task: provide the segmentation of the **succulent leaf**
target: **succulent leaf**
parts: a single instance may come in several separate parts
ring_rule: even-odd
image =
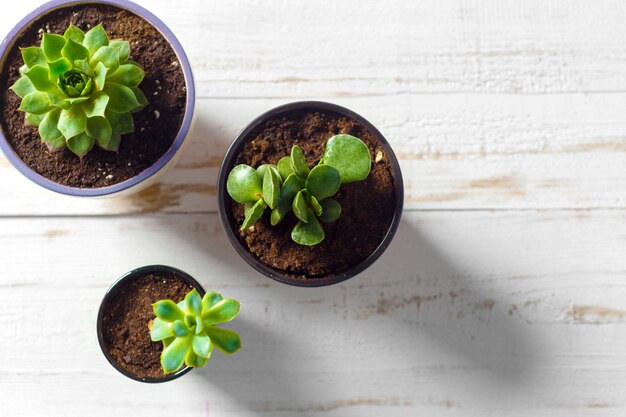
[[[223,297],[219,293],[211,291],[207,291],[203,297],[202,298],[202,309],[203,311],[207,311],[212,307],[223,299]]]
[[[202,311],[202,300],[197,290],[193,288],[193,290],[189,292],[186,296],[184,300],[185,306],[185,311],[189,314],[195,316],[199,316]]]
[[[271,212],[271,224],[275,225],[281,222],[284,218],[292,209],[292,203],[296,195],[302,187],[301,180],[293,173],[287,177],[282,186],[280,198],[278,206]]]
[[[191,350],[191,335],[186,337],[177,337],[166,347],[164,349],[161,355],[161,363],[164,373],[167,374],[175,372],[181,368],[189,351]]]
[[[263,179],[263,198],[266,203],[271,209],[273,209],[278,205],[280,197],[281,187],[281,182],[280,175],[275,167],[272,166],[266,170]]]
[[[307,204],[305,195],[304,190],[300,190],[296,195],[293,201],[292,205],[292,209],[294,213],[299,220],[304,223],[308,222],[307,209]]]
[[[338,170],[328,165],[318,165],[311,170],[306,181],[306,189],[319,201],[321,201],[332,196],[337,193],[341,184],[340,174]]]
[[[307,164],[301,148],[296,145],[292,147],[291,156],[291,167],[293,171],[301,178],[306,179],[308,175],[310,170]]]
[[[339,171],[341,178],[341,183],[348,183],[363,180],[368,176],[371,168],[371,157],[369,149],[359,138],[345,134],[340,134],[330,138],[327,143],[323,159],[325,165],[329,165],[335,168]]]
[[[213,348],[210,337],[205,334],[201,334],[193,336],[192,347],[195,354],[201,357],[208,358],[212,352]]]
[[[233,299],[228,298],[222,300],[207,310],[202,312],[202,318],[205,326],[209,326],[230,321],[236,317],[240,310],[240,306],[239,302]]]
[[[173,322],[177,320],[184,320],[184,313],[177,304],[170,300],[161,300],[154,304],[153,305],[153,310],[156,317],[166,322]]]
[[[253,168],[247,165],[242,164],[235,167],[229,174],[227,181],[227,190],[230,196],[236,201],[240,203],[255,202],[262,197],[262,179]]]
[[[298,222],[292,231],[291,236],[293,241],[299,244],[309,246],[313,246],[318,244],[324,240],[325,235],[320,223],[315,216],[311,209],[308,209],[308,221],[307,223],[300,221]]]
[[[263,199],[259,199],[255,204],[250,202],[246,203],[245,217],[240,230],[244,230],[255,224],[262,216],[267,205]]]
[[[277,168],[281,176],[283,181],[287,181],[286,180],[290,175],[294,173],[294,172],[291,166],[291,157],[289,156],[285,156],[279,160],[278,165],[277,163]]]
[[[128,42],[121,40],[110,42],[101,23],[85,34],[76,26],[70,25],[62,35],[44,33],[39,47],[34,46],[20,49],[25,64],[20,68],[21,77],[11,88],[22,100],[19,110],[26,112],[25,119],[27,124],[38,126],[41,139],[52,150],[62,149],[66,146],[80,158],[97,143],[101,148],[111,151],[118,151],[122,135],[134,132],[134,125],[131,113],[139,111],[149,103],[139,86],[145,75],[138,63],[129,61],[130,47]],[[51,111],[55,114],[46,118]],[[58,125],[51,125],[55,119]]]
[[[310,207],[314,214],[318,217],[322,215],[323,211],[322,207],[316,198],[312,195],[310,197]]]
[[[322,208],[322,213],[319,217],[320,220],[325,223],[331,223],[335,221],[340,217],[341,213],[341,205],[335,200],[330,198],[321,202],[320,204]]]
[[[153,321],[152,327],[150,331],[150,336],[152,341],[160,341],[175,336],[172,328],[172,324],[159,319],[160,318],[155,318]]]
[[[241,348],[242,344],[240,336],[235,332],[231,330],[219,327],[210,327],[206,329],[206,334],[210,337],[213,344],[215,346],[224,353],[228,354],[232,354],[236,352]]]

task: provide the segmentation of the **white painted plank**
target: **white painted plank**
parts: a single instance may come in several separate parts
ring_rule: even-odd
[[[429,95],[410,95],[401,97],[345,98],[335,101],[364,115],[383,132],[399,156],[404,177],[407,209],[544,208],[625,208],[626,203],[626,114],[622,107],[626,94],[525,96],[477,95],[460,94],[453,96]],[[159,185],[141,194],[123,199],[77,201],[41,190],[22,177],[4,159],[0,159],[0,193],[3,197],[0,215],[19,215],[118,214],[161,211],[168,212],[214,212],[217,171],[227,148],[240,129],[262,112],[285,102],[281,100],[204,100],[199,100],[197,126],[178,166],[163,177]]]
[[[114,413],[153,416],[181,413],[191,416],[321,415],[334,416],[521,416],[624,415],[626,382],[624,326],[626,322],[626,238],[621,227],[626,219],[624,211],[596,211],[406,213],[395,241],[375,266],[345,284],[321,289],[300,289],[277,284],[255,273],[239,259],[221,231],[216,215],[157,215],[84,219],[0,219],[3,267],[0,271],[0,327],[4,331],[0,350],[0,414],[9,416],[72,415],[108,416]],[[231,326],[242,332],[245,349],[235,357],[216,356],[206,370],[196,371],[178,381],[155,387],[126,380],[108,365],[97,346],[94,317],[106,287],[127,270],[148,263],[172,264],[194,274],[205,286],[242,300],[242,314]]]
[[[336,2],[329,0],[315,2],[280,0],[271,2],[216,0],[207,5],[204,0],[137,0],[165,21],[183,42],[196,71],[200,95],[211,97],[340,97],[348,95],[381,95],[417,92],[451,92],[530,93],[615,91],[626,91],[626,32],[622,29],[626,10],[623,2],[612,0],[590,1],[580,0],[533,0],[529,1],[501,0],[400,1],[384,2],[369,0]],[[0,17],[0,33],[6,33],[21,17],[41,3],[37,0],[22,0],[5,9]]]

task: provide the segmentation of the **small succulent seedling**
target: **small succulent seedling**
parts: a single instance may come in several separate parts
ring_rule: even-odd
[[[239,302],[233,299],[223,299],[219,293],[209,291],[201,298],[197,290],[193,289],[186,296],[184,300],[177,304],[171,300],[161,300],[152,305],[155,316],[150,333],[152,341],[163,341],[163,351],[160,358],[161,365],[165,374],[176,372],[185,364],[190,367],[204,367],[207,363],[215,346],[223,352],[229,354],[236,353],[241,347],[241,340],[237,332],[214,326],[220,323],[228,322],[235,318],[239,312],[240,306]]]
[[[133,113],[139,111],[149,103],[138,86],[144,78],[144,72],[140,66],[129,59],[130,47],[128,42],[120,40],[110,41],[101,24],[84,33],[77,26],[70,25],[63,35],[44,33],[40,47],[35,46],[21,49],[24,64],[20,69],[21,78],[10,88],[22,99],[19,109],[26,113],[26,123],[38,127],[40,137],[51,151],[57,151],[67,147],[81,159],[96,144],[105,150],[118,151],[122,135],[134,132]]]
[[[230,195],[235,201],[246,204],[244,221],[241,228],[243,230],[254,224],[262,215],[266,207],[270,206],[271,212],[270,220],[272,225],[278,225],[289,212],[293,212],[298,221],[291,234],[292,240],[303,245],[313,246],[323,241],[325,234],[320,222],[331,223],[339,218],[342,206],[332,198],[339,190],[341,184],[364,180],[368,176],[371,168],[371,157],[368,147],[359,138],[349,135],[341,134],[332,137],[328,140],[322,160],[312,170],[308,166],[301,148],[297,145],[292,148],[291,154],[280,159],[277,165],[263,165],[256,170],[246,165],[238,165],[230,172],[227,182],[227,189]],[[268,180],[272,181],[271,195],[266,192],[266,184]],[[271,206],[268,201],[268,194],[271,199]],[[260,180],[262,172],[264,181]]]

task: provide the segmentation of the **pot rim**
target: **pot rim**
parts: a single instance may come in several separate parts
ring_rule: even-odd
[[[171,30],[156,16],[146,9],[128,0],[52,0],[40,6],[20,20],[4,39],[0,45],[0,71],[2,71],[7,54],[13,46],[17,37],[31,24],[36,20],[57,9],[79,5],[96,4],[111,5],[131,12],[144,19],[163,35],[174,50],[183,71],[187,93],[184,117],[175,139],[168,151],[152,165],[137,175],[119,183],[104,187],[96,188],[83,188],[73,187],[57,183],[39,174],[33,170],[18,156],[10,145],[3,132],[0,129],[0,149],[8,160],[20,173],[33,182],[49,190],[66,195],[84,197],[97,197],[115,194],[135,186],[151,178],[167,165],[180,149],[190,131],[195,107],[195,86],[190,64],[182,46]]]
[[[179,378],[194,368],[186,366],[177,371],[162,378],[142,378],[134,375],[123,369],[108,351],[106,342],[104,340],[103,318],[106,306],[113,296],[123,288],[121,286],[132,280],[142,276],[147,273],[162,272],[164,271],[175,274],[187,283],[197,289],[201,296],[204,296],[205,291],[199,282],[186,272],[170,266],[162,265],[147,265],[142,267],[136,268],[126,273],[116,280],[107,290],[102,300],[98,311],[97,320],[97,334],[99,345],[104,355],[108,361],[115,369],[128,378],[141,382],[150,383],[158,383],[167,382]]]
[[[297,101],[278,106],[263,113],[257,117],[239,132],[226,153],[219,170],[217,187],[219,216],[225,232],[231,244],[237,252],[249,265],[262,274],[281,283],[302,287],[319,287],[336,284],[351,278],[365,270],[375,262],[389,246],[398,228],[403,210],[404,190],[402,175],[398,161],[391,147],[380,131],[366,119],[353,111],[333,103],[318,101]],[[395,210],[388,230],[378,246],[367,258],[348,269],[319,278],[303,279],[298,279],[266,265],[253,255],[241,242],[231,225],[232,216],[226,205],[226,184],[228,173],[232,167],[234,159],[238,155],[246,141],[248,135],[263,122],[282,113],[306,109],[333,112],[354,119],[372,134],[379,142],[385,151],[389,159],[394,180],[395,202]]]

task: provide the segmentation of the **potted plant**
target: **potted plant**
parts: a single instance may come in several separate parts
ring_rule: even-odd
[[[55,0],[43,5],[20,21],[3,42],[0,50],[0,148],[11,163],[30,180],[52,191],[75,196],[109,196],[135,192],[150,184],[167,168],[173,165],[190,130],[194,110],[195,92],[190,66],[182,47],[169,29],[155,16],[140,6],[125,0],[104,0],[80,2],[69,0]]]
[[[241,339],[236,332],[215,325],[230,321],[239,314],[240,305],[236,300],[224,298],[216,292],[205,292],[197,281],[185,272],[168,266],[152,265],[130,271],[113,284],[104,297],[98,313],[97,328],[99,344],[107,360],[121,373],[132,379],[144,382],[163,382],[178,378],[193,368],[203,367],[207,364],[214,347],[230,355],[241,348]]]
[[[297,102],[278,107],[263,114],[250,123],[237,137],[226,154],[218,175],[218,206],[221,220],[230,241],[243,259],[260,272],[281,282],[301,286],[320,286],[338,283],[359,273],[373,263],[388,246],[399,224],[403,203],[403,182],[398,162],[391,148],[380,132],[364,118],[345,108],[325,102]]]

